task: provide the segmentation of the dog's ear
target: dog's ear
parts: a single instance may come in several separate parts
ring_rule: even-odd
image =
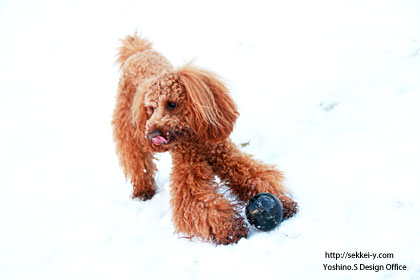
[[[194,133],[204,141],[218,142],[227,138],[233,129],[234,124],[239,114],[226,86],[220,80],[216,75],[208,71],[194,67],[189,63],[178,70],[179,77],[186,90],[188,102],[190,107],[189,122]]]
[[[150,81],[146,80],[141,83],[137,89],[136,93],[134,95],[133,100],[131,106],[131,117],[132,117],[131,121],[132,125],[136,128],[133,136],[142,142],[146,142],[145,129],[146,124],[148,117],[146,109],[144,105],[144,101],[145,93],[149,82]]]

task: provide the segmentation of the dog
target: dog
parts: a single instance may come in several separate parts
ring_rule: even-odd
[[[121,70],[116,103],[112,122],[114,139],[118,156],[126,177],[130,179],[133,187],[132,197],[142,200],[151,199],[156,191],[154,153],[168,152],[172,155],[173,168],[170,176],[172,216],[176,231],[187,237],[224,245],[236,243],[242,238],[246,238],[249,231],[247,224],[239,213],[238,206],[245,203],[255,194],[266,192],[276,195],[284,206],[284,219],[291,217],[298,211],[297,205],[283,185],[284,174],[272,166],[259,161],[239,149],[229,138],[239,114],[226,86],[215,74],[189,63],[179,68],[174,68],[168,60],[154,49],[150,42],[136,33],[121,40],[117,62]],[[237,197],[238,203],[231,202],[219,192],[215,177]]]

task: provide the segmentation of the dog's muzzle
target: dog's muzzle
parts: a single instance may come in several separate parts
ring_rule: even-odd
[[[159,131],[161,130],[154,130],[150,132],[147,137],[152,143],[158,146],[167,144],[170,142],[164,137],[163,137],[161,132]]]

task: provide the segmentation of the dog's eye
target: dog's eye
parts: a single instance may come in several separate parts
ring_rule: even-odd
[[[175,102],[168,102],[167,105],[168,108],[171,109],[175,109],[177,105]]]
[[[155,108],[153,107],[148,107],[148,113],[151,114],[155,111]]]

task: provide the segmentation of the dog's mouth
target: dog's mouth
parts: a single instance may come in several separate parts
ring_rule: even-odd
[[[158,130],[154,130],[148,135],[148,139],[152,142],[153,145],[167,147],[183,138],[187,137],[187,136],[191,135],[191,133],[188,128],[184,128],[180,129],[172,129],[164,131]]]
[[[152,137],[151,139],[152,143],[158,146],[162,145],[166,145],[169,144],[170,140],[169,140],[162,136],[155,136],[157,137]]]
[[[176,133],[171,131],[168,131],[164,133],[157,132],[159,133],[152,133],[149,137],[150,140],[154,145],[159,146],[163,146],[171,144],[176,138]]]

